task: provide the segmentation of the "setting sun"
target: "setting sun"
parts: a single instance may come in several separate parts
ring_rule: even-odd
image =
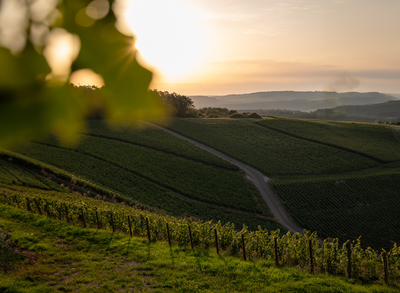
[[[123,22],[129,27],[136,37],[136,48],[138,49],[140,58],[146,63],[159,73],[164,80],[171,82],[179,78],[180,79],[202,60],[202,56],[203,36],[204,32],[198,22],[200,15],[199,11],[178,0],[171,1],[153,0],[134,0],[124,3]]]

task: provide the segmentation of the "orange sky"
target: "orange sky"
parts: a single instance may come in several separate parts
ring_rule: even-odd
[[[212,95],[277,90],[300,90],[377,91],[389,93],[400,93],[400,1],[396,0],[296,0],[284,1],[262,0],[131,0],[131,7],[126,14],[129,23],[138,38],[137,46],[147,64],[159,72],[158,77],[154,81],[152,87],[161,90],[175,91],[187,95],[207,94]]]

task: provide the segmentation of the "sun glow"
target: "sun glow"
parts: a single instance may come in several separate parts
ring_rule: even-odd
[[[201,61],[203,53],[203,33],[199,21],[201,17],[199,11],[185,4],[178,0],[164,1],[166,0],[121,0],[120,9],[123,7],[124,11],[121,16],[123,25],[128,26],[136,37],[136,47],[139,52],[139,56],[149,65],[159,72],[164,80],[172,82],[182,79],[193,67]]]

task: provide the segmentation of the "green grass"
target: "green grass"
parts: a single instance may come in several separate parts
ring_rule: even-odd
[[[276,118],[268,118],[256,122],[257,124],[284,132],[288,134],[320,142],[324,144],[335,146],[366,155],[382,161],[393,161],[400,160],[400,146],[399,142],[393,134],[392,130],[387,126],[375,124],[325,121],[314,121],[298,119]]]
[[[378,172],[342,175],[330,176],[319,178],[308,178],[285,180],[281,180],[270,183],[271,187],[278,196],[294,220],[302,227],[319,232],[322,237],[337,237],[342,241],[349,239],[357,239],[360,235],[364,247],[370,246],[377,249],[382,247],[387,249],[395,243],[400,243],[400,233],[397,228],[400,224],[398,213],[398,208],[400,201],[398,194],[400,178],[400,171],[395,169]]]
[[[166,126],[170,129],[188,137],[203,143],[254,167],[263,173],[270,176],[285,175],[328,174],[347,172],[377,166],[377,162],[362,156],[336,148],[300,139],[269,129],[257,125],[248,119],[237,120],[229,119],[175,119],[169,124],[163,120],[159,119],[154,122]]]
[[[174,245],[170,248],[166,242],[147,243],[143,238],[130,238],[124,235],[99,230],[78,228],[63,222],[48,219],[9,207],[0,204],[0,223],[11,242],[16,244],[22,250],[25,260],[18,260],[12,271],[8,273],[0,272],[0,292],[71,292],[75,291],[94,292],[144,292],[148,291],[161,292],[335,292],[398,292],[397,288],[390,286],[374,285],[363,279],[346,280],[342,277],[336,277],[319,274],[312,275],[299,268],[276,268],[270,260],[256,260],[245,262],[237,258],[223,254],[219,256],[212,250],[197,249],[194,253],[188,248]]]

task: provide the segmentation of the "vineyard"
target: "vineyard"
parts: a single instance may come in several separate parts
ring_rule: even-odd
[[[276,117],[257,121],[257,124],[281,131],[291,135],[317,141],[323,144],[332,145],[369,156],[385,162],[400,160],[400,144],[389,127],[383,125],[360,123],[351,123],[324,121],[313,121],[298,119],[294,119],[280,118]]]
[[[173,119],[170,123],[159,119],[153,122],[163,125],[176,132],[205,144],[254,167],[263,173],[270,176],[321,174],[334,174],[373,167],[379,165],[376,161],[347,151],[283,134],[277,131],[261,127],[254,123],[247,121],[228,119]]]
[[[42,163],[34,168],[45,168],[59,175],[59,170],[63,170],[70,174],[65,176],[67,181],[74,177],[90,183],[102,193],[105,189],[108,194],[117,194],[124,199],[140,205],[179,217],[191,217],[208,221],[212,220],[225,222],[232,222],[239,226],[245,223],[255,230],[259,224],[264,228],[275,229],[282,228],[279,224],[269,221],[270,213],[268,209],[260,203],[255,190],[241,173],[236,173],[231,170],[196,162],[155,150],[101,137],[84,136],[85,138],[74,149],[60,148],[54,139],[49,138],[39,143],[30,143],[17,149],[19,154],[26,155],[22,160],[23,165],[27,159],[33,158]],[[18,153],[8,152],[8,155],[14,156]]]
[[[253,212],[262,212],[256,209],[257,204],[251,191],[248,187],[243,175],[201,164],[182,158],[122,142],[96,137],[86,136],[81,139],[79,144],[73,149],[67,149],[60,147],[56,144],[46,145],[35,143],[15,149],[20,153],[66,170],[80,170],[79,166],[70,166],[72,160],[66,158],[60,160],[60,156],[73,156],[72,152],[76,152],[84,157],[89,157],[93,159],[118,168],[173,191],[182,194],[187,197],[205,202],[228,207],[237,207],[243,210]],[[84,164],[86,159],[82,159],[75,163]],[[93,169],[92,173],[96,173],[96,164]],[[92,174],[92,179],[96,179],[96,174]],[[84,175],[77,172],[77,176]]]
[[[89,120],[85,134],[98,136],[110,139],[118,140],[160,151],[180,157],[183,157],[198,162],[235,171],[239,171],[238,167],[218,157],[213,155],[208,152],[197,147],[186,141],[179,139],[144,122],[137,121],[129,127],[119,128],[110,127],[101,120]]]
[[[228,223],[222,226],[220,222],[214,224],[210,222],[195,222],[191,220],[179,220],[175,218],[149,213],[118,204],[114,204],[90,198],[83,198],[79,195],[71,193],[41,190],[18,186],[8,186],[2,185],[0,191],[0,202],[9,205],[38,214],[43,214],[56,219],[67,221],[72,224],[87,228],[104,229],[133,236],[145,237],[151,242],[163,240],[181,246],[190,246],[194,249],[201,248],[207,249],[212,248],[221,252],[226,251],[232,255],[242,256],[244,260],[264,258],[272,260],[279,266],[297,266],[314,272],[318,271],[338,275],[371,280],[381,280],[395,285],[399,281],[400,273],[400,250],[396,245],[389,251],[381,255],[370,248],[362,250],[359,240],[340,245],[338,239],[326,240],[322,243],[316,240],[316,233],[307,232],[303,235],[289,232],[281,236],[279,231],[268,231],[260,227],[255,231],[251,231],[244,225],[239,232],[233,224]],[[386,274],[381,256],[387,261]]]
[[[400,201],[398,194],[399,189],[400,175],[399,171],[357,176],[351,175],[342,175],[335,178],[323,178],[315,179],[311,178],[295,180],[283,180],[274,182],[269,185],[281,199],[284,205],[295,221],[303,227],[318,231],[322,237],[338,237],[341,242],[347,239],[356,239],[361,236],[364,246],[381,247],[387,249],[400,240],[400,232],[397,228],[400,224],[400,220],[398,216],[398,208]]]
[[[209,247],[213,240],[212,230],[215,224],[223,235],[227,224],[236,234],[228,237],[230,244],[220,244],[231,252],[242,248],[228,248],[235,240],[240,245],[240,231],[247,231],[250,257],[261,254],[252,233],[259,231],[276,231],[281,236],[288,232],[275,222],[254,187],[237,167],[186,142],[154,127],[144,128],[142,121],[129,130],[105,128],[101,121],[90,121],[88,130],[80,135],[82,140],[73,147],[62,146],[51,136],[16,147],[13,151],[2,151],[0,158],[0,188],[12,200],[4,199],[9,203],[37,213],[46,213],[51,204],[54,208],[48,215],[67,220],[65,205],[68,210],[68,219],[82,224],[82,217],[91,228],[99,224],[95,216],[96,209],[102,226],[110,230],[113,221],[119,231],[128,232],[126,219],[133,207],[139,208],[142,216],[131,215],[135,234],[144,236],[146,232],[144,219],[149,218],[154,234],[151,239],[166,239],[164,218],[187,228],[189,221],[194,230],[208,222],[207,239],[193,232],[193,241],[202,247]],[[363,124],[316,122],[287,119],[244,120],[222,119],[172,119],[168,125],[162,119],[155,122],[210,146],[256,168],[267,175],[273,175],[269,184],[296,223],[307,230],[317,231],[322,238],[335,239],[338,250],[349,239],[360,249],[390,249],[400,241],[400,235],[395,228],[400,224],[397,214],[400,165],[397,153],[398,141],[391,131],[385,127]],[[64,181],[70,188],[86,186],[95,192],[88,197],[78,197],[54,182],[49,174]],[[111,221],[108,204],[94,199],[117,203],[114,208],[118,210]],[[286,251],[279,261],[287,263],[299,263],[298,259],[285,258]],[[35,187],[35,196],[23,190],[27,187]],[[328,269],[324,264],[321,256],[319,267]],[[155,228],[153,219],[157,219],[159,228]],[[32,201],[28,209],[27,198]],[[239,230],[246,223],[245,230]],[[298,121],[299,125],[291,125]]]
[[[304,176],[286,177],[273,177],[269,184],[294,220],[302,227],[320,233],[322,237],[337,237],[342,241],[349,239],[355,240],[361,235],[363,247],[387,248],[400,241],[400,234],[393,229],[398,221],[396,213],[400,169],[399,152],[400,144],[392,130],[382,125],[324,122],[277,118],[244,121],[222,119],[192,120],[186,119],[174,120],[168,127],[175,131],[212,146],[255,167],[266,174],[281,175],[290,175],[289,169],[304,167],[307,162],[309,168],[316,162],[330,173],[336,174],[307,177],[307,172],[299,172]],[[280,160],[276,153],[283,149],[290,163],[284,172],[272,172],[275,163]],[[342,161],[343,157],[337,155],[336,151],[347,154],[348,164],[353,167],[360,166],[360,162],[374,162],[367,168],[351,172]],[[307,147],[305,152],[301,152],[302,143],[311,144],[314,148]],[[302,154],[302,161],[292,159],[293,153]],[[161,124],[166,125],[161,119],[156,121]],[[284,162],[277,167],[285,168]],[[337,163],[339,168],[333,172]],[[320,161],[322,156],[325,162]],[[356,157],[359,161],[355,162]]]

